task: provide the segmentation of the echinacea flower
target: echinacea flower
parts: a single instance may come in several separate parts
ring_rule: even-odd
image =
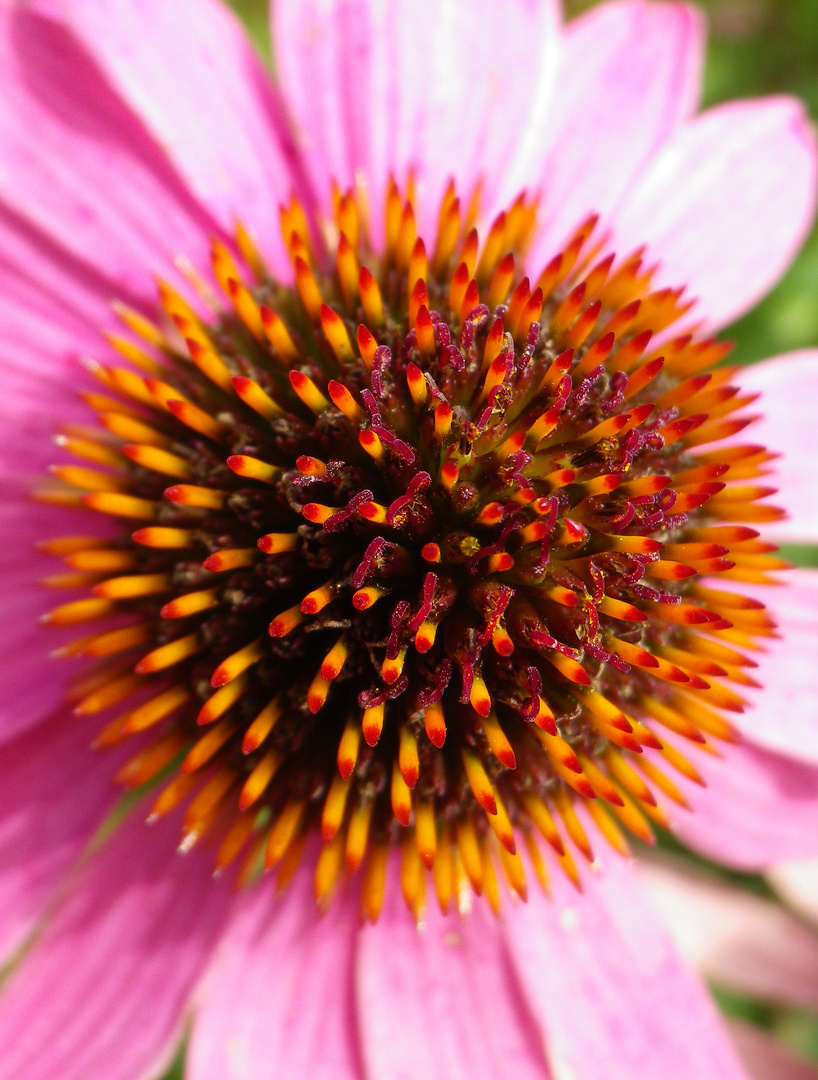
[[[757,299],[784,270],[813,218],[816,152],[801,106],[788,99],[737,103],[694,116],[702,43],[700,18],[682,4],[610,3],[563,29],[550,2],[408,3],[278,0],[273,9],[279,89],[274,89],[232,18],[211,0],[37,0],[0,5],[0,258],[4,393],[3,611],[8,642],[0,756],[0,939],[12,962],[0,1000],[0,1076],[129,1079],[159,1068],[189,1024],[189,1077],[317,1077],[734,1078],[743,1074],[704,990],[678,958],[626,858],[625,830],[649,841],[653,822],[739,866],[816,853],[818,774],[809,663],[815,644],[815,575],[801,570],[771,590],[780,563],[755,526],[812,539],[818,527],[810,457],[816,354],[782,357],[745,374],[718,364],[727,351],[711,334]],[[46,583],[69,591],[64,603],[48,604],[35,545],[68,563]],[[766,389],[759,440],[744,437],[755,381]],[[766,501],[771,471],[790,522]],[[781,637],[755,595],[770,591]],[[143,798],[120,805],[121,784]]]

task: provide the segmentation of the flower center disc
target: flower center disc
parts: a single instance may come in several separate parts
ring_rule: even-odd
[[[90,464],[55,466],[62,487],[40,493],[55,502],[81,504],[123,523],[116,538],[62,537],[42,544],[71,568],[51,583],[90,591],[50,612],[51,624],[104,623],[59,652],[97,660],[75,688],[79,714],[115,712],[95,742],[106,747],[133,735],[140,745],[117,777],[127,788],[153,787],[151,815],[159,818],[183,803],[182,847],[210,837],[218,870],[235,863],[242,883],[278,864],[281,885],[293,874],[310,834],[324,839],[315,867],[315,895],[323,901],[342,874],[363,868],[362,909],[373,920],[381,909],[388,849],[400,844],[403,896],[416,914],[424,902],[427,869],[443,910],[469,885],[498,908],[502,880],[524,898],[527,886],[518,843],[546,885],[546,851],[578,882],[572,849],[592,859],[589,831],[625,853],[623,827],[647,842],[668,819],[655,794],[685,805],[672,773],[698,781],[696,766],[676,747],[735,737],[724,712],[744,709],[737,686],[753,685],[743,647],[773,630],[762,604],[700,582],[703,575],[762,582],[781,565],[751,526],[781,515],[758,501],[770,491],[751,484],[770,456],[757,446],[716,445],[750,423],[733,415],[750,401],[729,383],[736,369],[717,366],[729,347],[688,333],[651,342],[687,311],[681,290],[652,290],[642,251],[616,262],[587,220],[532,285],[519,268],[536,209],[522,197],[494,221],[481,247],[452,187],[444,197],[433,251],[417,238],[413,203],[391,182],[386,199],[385,251],[375,256],[354,194],[335,195],[335,264],[314,247],[299,204],[281,209],[283,235],[294,266],[294,291],[272,281],[245,230],[237,232],[235,253],[214,242],[212,268],[229,305],[207,319],[164,283],[156,322],[120,305],[129,336],[108,336],[130,367],[91,365],[106,392],[83,395],[102,424],[98,436],[65,432],[61,445]]]

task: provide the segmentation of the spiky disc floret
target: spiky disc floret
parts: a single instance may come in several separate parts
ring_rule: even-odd
[[[106,625],[59,651],[99,661],[77,689],[78,713],[117,712],[97,737],[101,746],[138,734],[143,744],[117,777],[130,788],[162,780],[150,814],[161,817],[184,800],[183,845],[211,833],[220,870],[238,858],[242,881],[279,862],[286,881],[313,831],[325,841],[316,866],[316,895],[327,897],[341,870],[364,867],[363,906],[372,919],[380,908],[388,847],[401,844],[403,895],[415,912],[423,902],[426,867],[444,910],[466,881],[498,905],[497,864],[513,890],[525,896],[526,882],[516,843],[522,838],[543,881],[546,873],[534,832],[576,881],[571,845],[590,860],[589,824],[618,850],[627,850],[621,825],[646,841],[666,819],[654,792],[685,805],[669,771],[697,780],[696,767],[672,742],[677,735],[695,747],[734,734],[722,712],[744,708],[738,687],[754,685],[743,649],[772,630],[762,605],[701,582],[702,575],[761,582],[782,565],[751,526],[778,517],[755,482],[770,456],[757,446],[717,445],[750,422],[734,415],[750,402],[730,384],[734,369],[716,366],[728,347],[690,333],[651,342],[687,310],[680,291],[652,291],[642,251],[616,262],[587,220],[532,285],[516,262],[534,224],[534,206],[521,198],[492,224],[482,248],[451,187],[441,207],[436,247],[429,255],[416,233],[413,205],[391,183],[386,200],[385,252],[373,254],[352,192],[335,198],[336,266],[314,250],[298,204],[282,209],[282,228],[294,269],[294,291],[271,281],[244,230],[237,234],[237,256],[214,242],[213,270],[231,309],[205,320],[170,285],[160,285],[160,321],[118,308],[132,336],[108,338],[132,366],[88,365],[109,393],[85,394],[105,432],[65,432],[63,448],[92,463],[54,468],[64,487],[41,494],[112,515],[126,525],[118,539],[60,538],[42,546],[66,559],[71,571],[50,583],[90,591],[50,612],[53,625],[107,620]]]

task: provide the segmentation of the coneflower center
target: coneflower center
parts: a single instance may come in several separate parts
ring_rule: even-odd
[[[769,457],[760,446],[718,445],[750,422],[734,415],[749,402],[732,384],[723,343],[666,331],[687,309],[680,290],[652,290],[641,250],[618,260],[596,238],[591,217],[532,283],[519,260],[535,224],[535,206],[521,197],[492,224],[482,245],[450,187],[442,203],[434,248],[417,237],[413,204],[392,182],[387,193],[384,251],[374,254],[353,192],[335,197],[335,264],[315,251],[299,204],[282,209],[283,234],[294,268],[294,290],[272,281],[245,230],[238,230],[235,250],[213,243],[213,271],[228,304],[207,318],[163,283],[155,321],[120,306],[128,336],[107,336],[130,366],[90,365],[106,392],[83,395],[101,422],[99,435],[66,431],[61,445],[88,464],[55,466],[62,487],[42,495],[111,515],[121,526],[116,538],[64,537],[42,544],[71,568],[50,583],[89,591],[50,612],[51,624],[103,623],[60,652],[97,661],[76,687],[77,712],[102,714],[98,747],[135,736],[139,747],[117,777],[127,787],[151,786],[153,818],[182,806],[182,846],[212,839],[218,870],[235,863],[242,882],[277,864],[282,883],[290,877],[311,834],[323,837],[315,869],[316,897],[328,897],[340,876],[362,870],[365,915],[378,917],[389,848],[401,847],[402,891],[411,910],[421,911],[428,873],[444,910],[468,883],[498,907],[501,880],[522,897],[527,887],[519,843],[544,884],[550,858],[578,882],[572,849],[592,859],[591,834],[625,852],[623,827],[645,840],[668,822],[661,799],[686,805],[673,774],[700,779],[688,751],[734,735],[723,711],[741,711],[754,639],[772,632],[762,605],[702,581],[703,576],[763,582],[781,564],[751,526],[780,514],[757,501],[771,492],[752,483]]]

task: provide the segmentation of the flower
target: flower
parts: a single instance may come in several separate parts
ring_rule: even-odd
[[[745,398],[697,378],[722,352],[706,335],[752,304],[785,268],[813,216],[816,149],[799,104],[785,99],[732,104],[694,118],[702,28],[696,13],[679,4],[610,3],[562,30],[550,3],[410,5],[278,2],[274,10],[280,90],[272,87],[230,16],[210,0],[153,3],[41,0],[1,7],[3,212],[1,237],[8,455],[4,462],[9,696],[2,715],[2,939],[7,954],[23,948],[0,997],[0,1029],[6,1074],[130,1078],[159,1066],[190,1019],[190,1076],[498,1076],[510,1070],[535,1077],[742,1076],[706,995],[654,920],[629,863],[603,846],[621,835],[591,795],[604,792],[638,835],[648,814],[666,820],[635,764],[660,792],[694,807],[671,822],[683,838],[740,866],[814,853],[818,785],[807,657],[813,653],[815,574],[799,571],[774,592],[781,633],[756,672],[767,688],[745,709],[720,672],[751,688],[745,657],[772,629],[762,609],[737,591],[762,592],[776,560],[748,528],[778,519],[750,480],[769,463],[724,416]],[[777,476],[789,519],[778,535],[816,536],[809,411],[817,358],[809,352],[742,373],[741,390],[766,382],[765,446],[794,450]],[[177,857],[178,815],[146,830],[139,812],[123,821],[111,775],[139,783],[168,765],[155,815],[185,796],[183,858]],[[504,902],[498,916],[448,881],[423,905],[421,861],[453,868],[454,820],[462,877]],[[281,896],[265,882],[236,893],[211,870],[239,853],[250,879],[256,853],[280,866]],[[34,541],[70,564],[51,585],[82,589],[36,624],[46,610]],[[516,852],[531,818],[561,852],[598,849],[588,872],[566,855]],[[53,430],[68,456],[37,504],[29,488],[54,460]],[[654,721],[695,743],[713,737],[721,756],[679,750]],[[368,853],[362,885],[337,883],[340,866]],[[549,619],[528,614],[509,581],[543,599]],[[694,581],[690,569],[731,580],[729,599]],[[70,624],[89,615],[110,619],[78,645]],[[643,621],[651,611],[645,649],[613,624]],[[464,228],[477,182],[481,249]],[[555,579],[546,542],[578,557]],[[643,392],[662,369],[667,379],[656,415]],[[552,898],[523,883],[545,859]],[[682,341],[687,296],[697,296],[695,337]],[[76,502],[98,511],[78,543]],[[62,677],[45,655],[56,647],[76,668]],[[614,327],[595,326],[594,289]],[[637,461],[637,475],[618,497],[616,479]],[[684,457],[709,438],[717,456]],[[89,427],[89,404],[113,439]],[[197,716],[214,724],[192,745]],[[355,335],[356,287],[366,330]],[[338,893],[319,918],[313,899]],[[359,891],[372,924],[359,927]]]

